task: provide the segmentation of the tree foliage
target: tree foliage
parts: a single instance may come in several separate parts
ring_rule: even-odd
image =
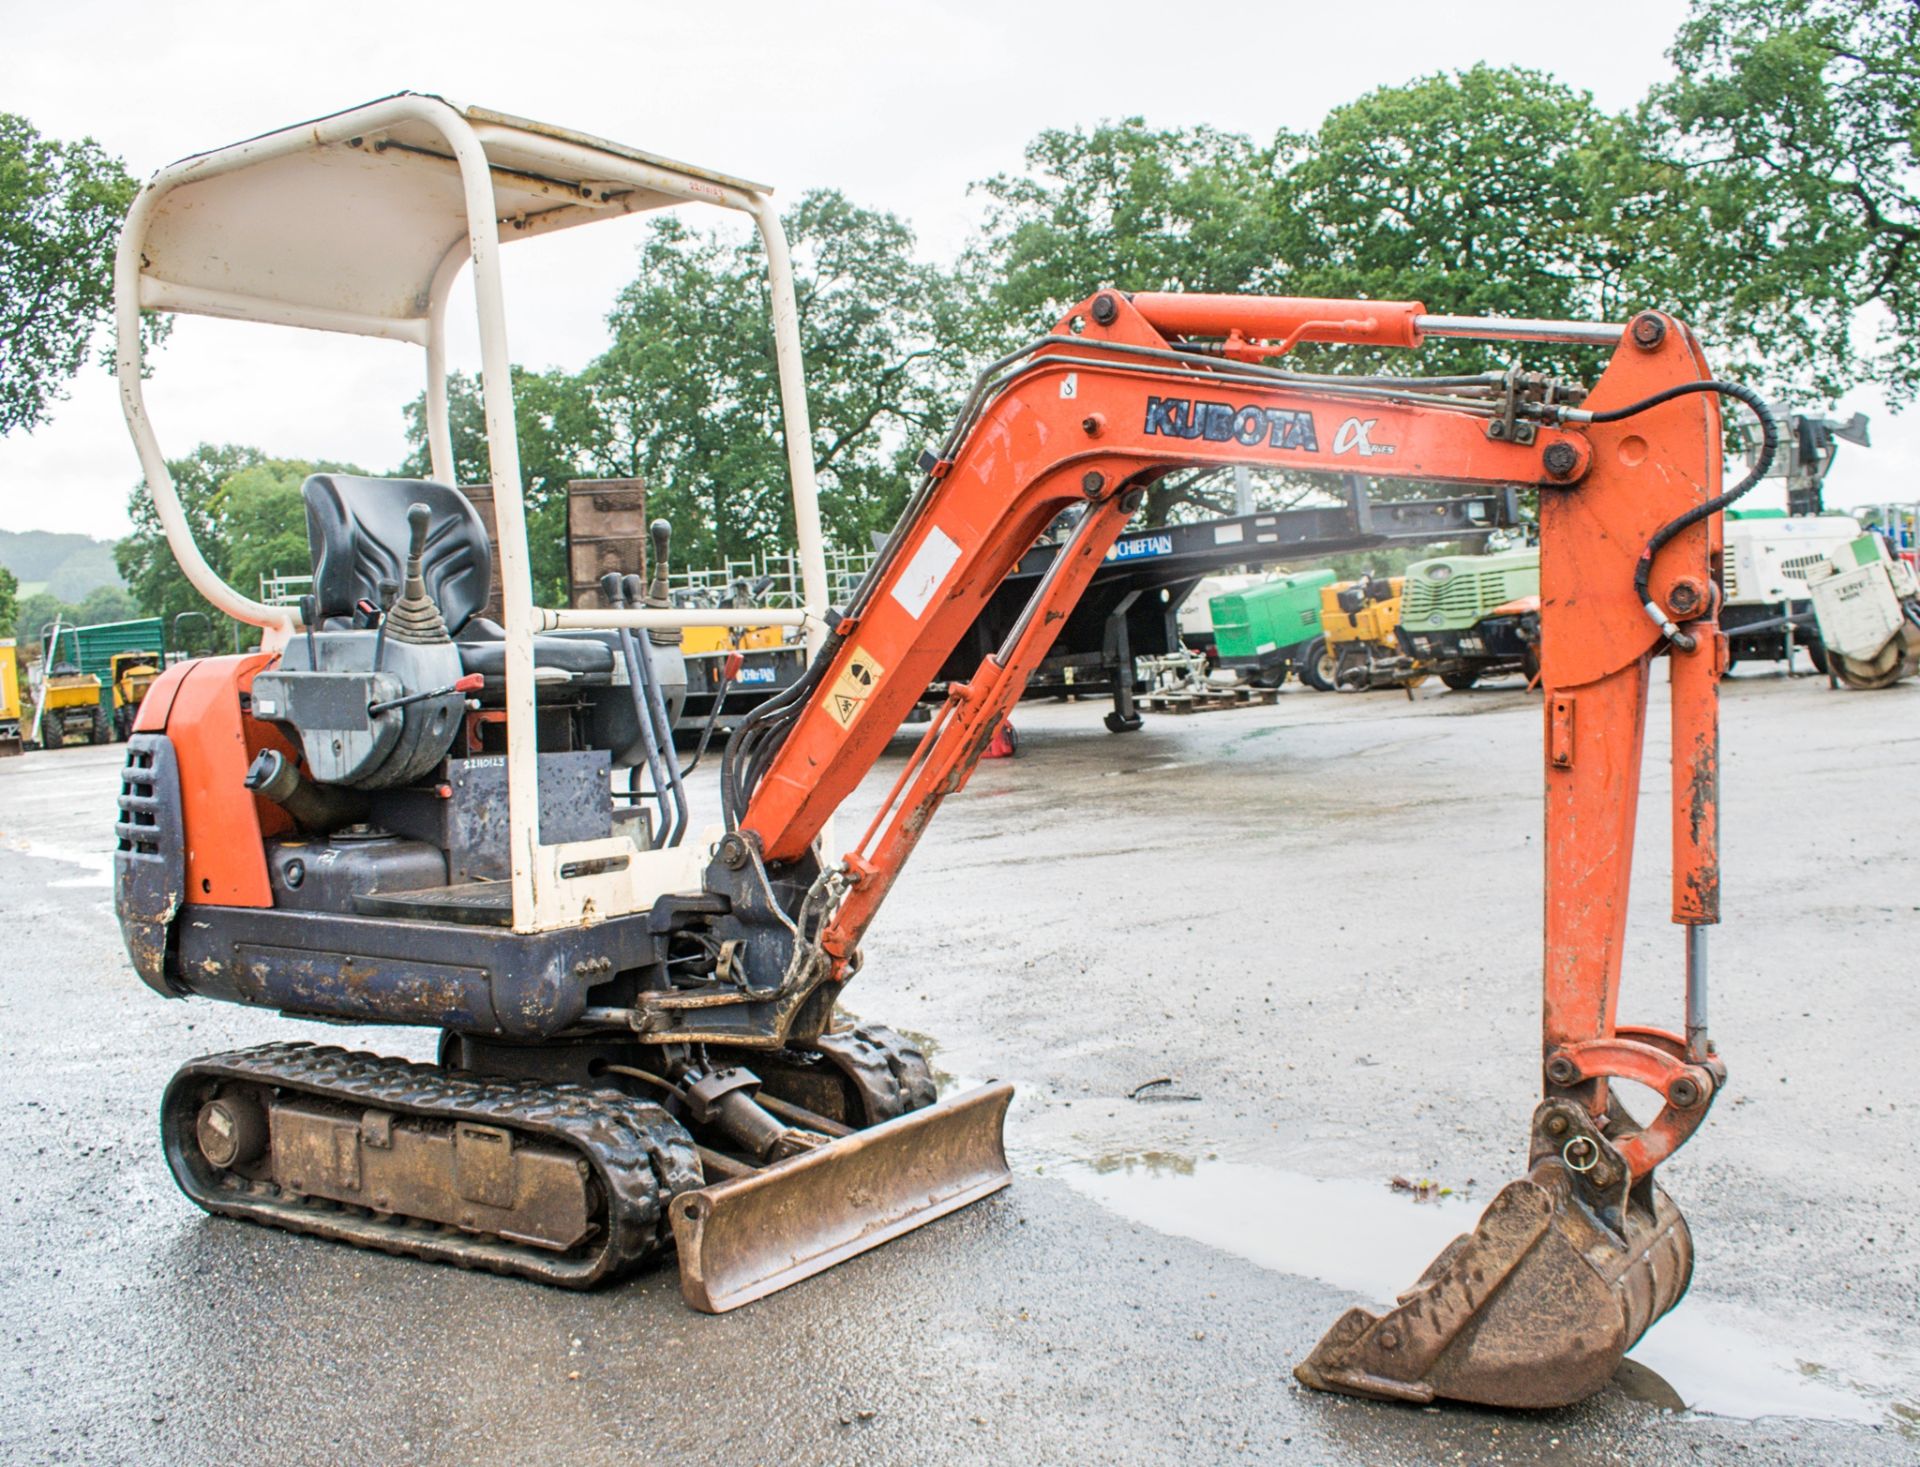
[[[828,190],[805,194],[787,214],[823,516],[829,536],[856,548],[898,515],[919,449],[943,437],[972,371],[1044,330],[1096,287],[1423,300],[1436,313],[1622,319],[1648,305],[1674,310],[1700,330],[1718,367],[1783,390],[1832,395],[1870,378],[1904,401],[1920,389],[1920,5],[1898,0],[1696,0],[1671,50],[1679,75],[1618,115],[1541,72],[1480,66],[1379,88],[1333,110],[1312,133],[1261,140],[1208,127],[1152,128],[1140,117],[1038,134],[1017,169],[979,182],[984,226],[952,271],[921,261],[907,225]],[[551,604],[565,596],[564,485],[581,476],[638,477],[677,532],[676,561],[699,565],[793,546],[786,448],[762,251],[757,238],[702,232],[667,214],[649,224],[633,278],[611,307],[609,348],[580,372],[513,370],[536,597]],[[261,573],[305,565],[297,486],[305,467],[249,449],[204,447],[176,466],[188,512],[215,566],[249,591]],[[1590,380],[1600,353],[1432,340],[1421,353],[1301,347],[1289,366],[1435,373],[1523,363]],[[169,613],[202,606],[173,565],[142,494],[119,562],[141,604]],[[455,471],[463,484],[488,478],[482,397],[472,377],[450,383]],[[1226,510],[1232,492],[1202,475],[1162,479],[1145,508],[1149,519]],[[422,401],[407,407],[409,476],[429,473]],[[28,146],[0,127],[0,188],[20,191],[3,148]],[[1261,491],[1270,505],[1301,489],[1278,478]],[[1883,328],[1875,341],[1858,329],[1863,309]],[[111,181],[96,149],[86,166]]]
[[[1127,290],[1237,291],[1247,289],[1270,264],[1279,202],[1278,173],[1300,144],[1286,133],[1267,144],[1208,127],[1157,129],[1132,116],[1114,124],[1042,131],[1025,150],[1025,172],[998,174],[974,186],[989,201],[984,229],[963,267],[974,280],[965,338],[977,354],[988,355],[1020,344],[1049,329],[1069,306],[1103,284]]]
[[[588,395],[581,378],[560,371],[532,372],[516,366],[511,369],[515,405],[516,435],[525,502],[532,585],[536,605],[565,605],[569,580],[566,559],[566,483],[587,473],[584,447],[592,436]],[[484,396],[477,376],[453,372],[448,383],[450,437],[457,483],[469,486],[490,483],[491,471],[486,435]],[[432,478],[423,393],[405,408],[409,454],[397,472],[412,478]]]
[[[1659,155],[1685,181],[1675,194],[1692,205],[1685,257],[1695,294],[1715,324],[1776,373],[1831,396],[1863,381],[1882,380],[1895,402],[1911,401],[1920,383],[1920,8],[1909,0],[1696,0],[1670,51],[1679,76],[1651,93],[1643,116]],[[1865,307],[1874,313],[1872,341],[1862,341],[1855,317]]]
[[[19,608],[19,582],[17,576],[4,566],[0,566],[0,632],[15,627]]]
[[[42,423],[86,360],[99,328],[111,313],[113,264],[118,227],[137,187],[120,162],[87,138],[71,144],[43,137],[24,117],[0,112],[0,435]]]
[[[682,562],[705,563],[793,545],[787,454],[764,260],[759,242],[694,231],[671,215],[654,224],[641,250],[637,278],[620,293],[609,319],[614,344],[582,374],[590,399],[585,450],[599,474],[645,479],[651,505],[676,524]],[[893,215],[862,209],[832,190],[807,193],[783,219],[791,248],[823,519],[835,539],[861,546],[870,530],[889,527],[905,498],[909,462],[949,409],[960,357],[946,330],[952,304],[945,276],[914,258],[912,232]]]
[[[300,485],[313,472],[361,473],[351,465],[270,458],[251,446],[202,444],[186,457],[168,461],[168,469],[194,539],[214,571],[243,594],[258,596],[263,576],[305,573],[310,566]],[[116,545],[116,563],[136,605],[146,614],[163,616],[170,623],[183,612],[199,612],[220,626],[228,620],[198,594],[174,559],[144,481],[129,495],[128,512],[134,530]]]
[[[1284,197],[1272,253],[1275,263],[1256,283],[1280,294],[1424,301],[1436,313],[1606,319],[1622,310],[1633,277],[1634,242],[1621,236],[1612,206],[1619,124],[1596,108],[1591,99],[1535,71],[1480,67],[1381,88],[1331,112],[1281,182]],[[1450,373],[1489,366],[1486,346],[1433,340],[1419,353],[1342,351],[1336,359],[1350,368]],[[1563,351],[1556,359],[1534,354],[1528,365],[1589,372],[1597,364]],[[1329,354],[1302,352],[1303,363]]]
[[[101,586],[76,601],[68,601],[49,591],[41,591],[20,599],[10,611],[0,608],[0,633],[15,637],[23,648],[36,651],[41,645],[42,631],[57,619],[67,626],[85,626],[132,619],[142,613],[128,592],[120,586]]]

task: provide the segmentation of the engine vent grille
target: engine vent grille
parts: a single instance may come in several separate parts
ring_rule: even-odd
[[[1402,623],[1412,628],[1435,624],[1435,615],[1456,628],[1469,625],[1497,607],[1522,596],[1538,593],[1538,564],[1522,567],[1507,565],[1476,571],[1453,561],[1454,573],[1440,580],[1411,568],[1403,586]]]
[[[116,849],[121,852],[159,856],[163,837],[162,811],[166,803],[160,795],[154,745],[142,739],[129,743],[117,804],[120,813],[115,823]]]

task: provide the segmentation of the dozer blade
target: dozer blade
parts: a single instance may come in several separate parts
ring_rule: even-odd
[[[1528,1177],[1509,1184],[1492,1202],[1473,1231],[1448,1245],[1397,1307],[1377,1317],[1361,1307],[1347,1311],[1294,1373],[1302,1383],[1318,1389],[1421,1404],[1440,1398],[1504,1407],[1541,1408],[1573,1404],[1602,1389],[1641,1334],[1683,1296],[1691,1274],[1692,1246],[1686,1223],[1667,1194],[1649,1180],[1629,1194],[1624,1179],[1613,1198],[1593,1207],[1560,1159],[1539,1161]]]
[[[682,1292],[690,1306],[709,1313],[726,1312],[798,1282],[1009,1185],[1002,1127],[1014,1087],[1000,1082],[848,1135],[745,1176],[680,1194],[673,1202],[672,1221],[680,1261]]]

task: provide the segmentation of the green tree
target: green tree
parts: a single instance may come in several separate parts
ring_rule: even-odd
[[[1614,180],[1623,146],[1631,159],[1639,154],[1591,99],[1535,71],[1481,67],[1376,90],[1330,112],[1285,180],[1286,207],[1279,212],[1273,255],[1286,263],[1257,281],[1265,288],[1290,294],[1422,301],[1437,314],[1606,318],[1632,286],[1629,255],[1614,229]],[[1485,344],[1432,340],[1421,351],[1301,349],[1300,363],[1427,374],[1486,369],[1494,360]],[[1588,375],[1600,365],[1594,353],[1528,348],[1527,365]]]
[[[18,602],[10,634],[15,636],[22,649],[31,649],[36,656],[41,645],[43,629],[57,618],[71,622],[71,609],[56,596],[43,591],[21,598]]]
[[[1696,300],[1714,334],[1736,344],[1743,360],[1764,364],[1783,385],[1834,395],[1862,381],[1881,381],[1897,404],[1920,393],[1920,7],[1908,0],[1696,0],[1669,53],[1679,75],[1651,93],[1642,116],[1667,168],[1686,183],[1673,220],[1680,238],[1666,265],[1675,294]],[[1864,309],[1874,330],[1870,346],[1855,332]]]
[[[137,187],[120,162],[88,138],[69,144],[42,136],[24,117],[0,112],[0,435],[42,423],[85,361],[100,328],[111,312],[113,265],[118,227]]]
[[[0,565],[0,629],[13,629],[17,621],[19,609],[19,580],[11,570]]]
[[[129,593],[120,585],[97,587],[82,598],[80,602],[69,606],[69,618],[75,625],[92,625],[133,619],[139,615],[138,607]]]
[[[247,595],[258,595],[263,578],[286,574],[305,574],[311,564],[300,485],[317,467],[303,461],[267,460],[240,470],[222,481],[213,504],[222,550],[221,570],[224,578]]]
[[[127,512],[133,528],[115,547],[115,564],[142,611],[171,620],[183,611],[203,612],[222,624],[226,619],[196,592],[174,560],[144,480],[129,494]],[[225,548],[216,500],[221,484],[239,472],[266,462],[263,452],[247,446],[201,444],[184,458],[168,460],[168,470],[193,537],[216,571],[223,565]]]
[[[314,472],[361,473],[355,466],[271,458],[248,446],[202,444],[185,458],[167,461],[170,474],[198,547],[216,573],[244,595],[259,596],[262,576],[304,573],[310,563],[300,485]],[[222,629],[214,640],[224,642],[229,621],[198,594],[175,561],[144,482],[131,492],[127,509],[134,529],[115,546],[116,563],[140,612],[172,620],[183,612],[201,612]]]
[[[997,175],[974,186],[989,202],[984,232],[969,250],[964,269],[973,282],[969,345],[982,356],[1010,349],[1050,329],[1068,307],[1104,284],[1128,290],[1241,291],[1272,270],[1281,173],[1300,147],[1300,139],[1284,132],[1268,145],[1209,127],[1154,129],[1132,116],[1091,129],[1047,129],[1027,145],[1023,172]]]
[[[596,435],[589,392],[580,378],[560,371],[532,372],[517,366],[512,368],[517,440],[525,501],[533,593],[537,605],[564,606],[569,588],[566,560],[566,485],[586,474],[587,445]],[[449,376],[449,421],[456,479],[461,486],[490,483],[483,396],[477,377],[458,372]],[[423,394],[404,408],[409,455],[397,472],[405,477],[431,478]]]
[[[609,318],[614,344],[582,374],[592,400],[586,448],[597,473],[645,479],[651,503],[675,525],[681,562],[694,564],[792,546],[791,500],[763,256],[758,242],[696,232],[670,216],[655,222],[641,250],[638,277],[621,293]],[[889,528],[904,501],[913,455],[940,431],[955,399],[961,354],[949,331],[957,316],[950,280],[914,258],[912,232],[894,216],[858,208],[834,191],[807,193],[783,219],[794,256],[796,295],[814,431],[813,453],[827,533],[848,546],[864,546],[870,530]]]

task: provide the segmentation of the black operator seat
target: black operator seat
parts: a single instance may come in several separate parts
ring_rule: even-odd
[[[486,528],[469,500],[455,488],[431,481],[371,478],[341,474],[314,474],[303,485],[317,612],[321,627],[348,628],[361,599],[382,605],[381,582],[402,583],[410,534],[408,510],[414,503],[426,504],[430,514],[422,564],[423,580],[461,654],[463,670],[492,678],[504,676],[503,629],[481,615],[491,593],[492,557]],[[611,679],[614,653],[608,642],[589,637],[535,636],[535,664],[591,679]]]

